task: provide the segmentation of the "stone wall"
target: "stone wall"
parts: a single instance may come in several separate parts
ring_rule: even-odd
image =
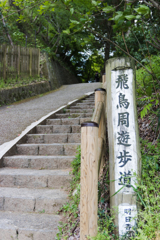
[[[40,76],[48,78],[49,81],[38,83],[34,83],[26,86],[16,87],[18,88],[0,90],[0,105],[10,104],[11,103],[34,96],[56,89],[63,85],[70,84],[74,84],[79,82],[79,81],[74,74],[73,74],[61,64],[58,61],[54,60],[55,61],[51,60],[50,59],[47,55],[48,54],[42,54],[44,59],[43,58],[43,63],[40,62],[41,67],[40,72]]]
[[[19,87],[11,89],[8,89],[0,90],[0,105],[10,104],[11,103],[34,96],[50,91],[51,89],[50,85],[48,81],[46,81],[44,82],[31,84],[24,86]]]
[[[51,84],[53,90],[54,89],[59,88],[60,86],[68,84],[72,84],[79,83],[79,79],[70,71],[60,63],[57,60],[53,60],[49,59],[48,55],[46,53],[46,60],[48,72],[48,77]]]

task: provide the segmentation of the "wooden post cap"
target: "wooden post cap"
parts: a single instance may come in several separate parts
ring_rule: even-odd
[[[102,91],[106,92],[106,89],[102,88],[98,88],[94,90],[95,92],[98,91]]]
[[[99,127],[98,123],[91,121],[86,121],[88,122],[83,122],[81,125],[81,127]]]

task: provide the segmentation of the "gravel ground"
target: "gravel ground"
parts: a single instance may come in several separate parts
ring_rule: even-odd
[[[59,89],[53,92],[43,96],[32,99],[28,99],[24,102],[20,102],[16,104],[12,104],[7,106],[0,107],[0,145],[4,143],[12,140],[18,136],[27,127],[32,123],[38,120],[42,117],[64,105],[73,100],[79,98],[88,92],[94,91],[95,88],[101,87],[101,83],[84,83],[82,84],[64,85]]]

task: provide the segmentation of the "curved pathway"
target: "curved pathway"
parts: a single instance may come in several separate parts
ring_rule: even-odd
[[[101,83],[84,83],[80,84],[64,85],[59,89],[51,92],[43,96],[40,96],[34,99],[27,99],[24,101],[15,104],[15,103],[8,106],[0,107],[0,146],[4,143],[12,140],[21,134],[22,131],[28,126],[50,112],[55,110],[60,107],[75,99],[82,97],[85,93],[94,91],[97,88],[101,86]]]

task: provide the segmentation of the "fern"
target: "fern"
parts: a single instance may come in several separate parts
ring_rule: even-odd
[[[152,108],[152,104],[150,103],[146,105],[145,105],[143,109],[140,114],[142,119],[144,118],[151,109]]]

